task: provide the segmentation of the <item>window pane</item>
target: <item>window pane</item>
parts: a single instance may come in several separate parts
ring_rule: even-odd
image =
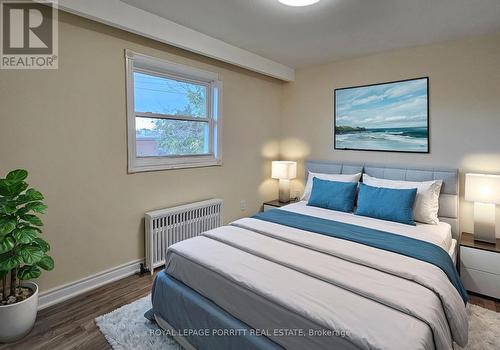
[[[137,72],[134,72],[134,76],[135,110],[136,112],[190,116],[207,118],[207,87],[203,85],[178,81],[177,80],[164,78]]]
[[[209,124],[205,122],[200,122],[172,120],[136,117],[136,155],[139,157],[154,157],[174,155],[184,155],[209,154]]]

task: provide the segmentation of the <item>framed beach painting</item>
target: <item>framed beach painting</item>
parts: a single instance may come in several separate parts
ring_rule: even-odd
[[[334,114],[334,149],[399,152],[429,153],[429,77],[414,79],[352,87],[335,89],[334,96],[335,103]]]

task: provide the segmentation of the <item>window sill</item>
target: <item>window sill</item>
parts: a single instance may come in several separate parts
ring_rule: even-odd
[[[169,170],[181,169],[194,168],[209,167],[218,166],[222,166],[222,160],[209,160],[211,161],[191,162],[181,163],[181,162],[169,164],[140,165],[129,165],[128,169],[128,173],[131,174],[143,172],[147,172]]]

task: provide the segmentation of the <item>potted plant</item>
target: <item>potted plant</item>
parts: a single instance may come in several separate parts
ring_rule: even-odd
[[[0,342],[12,342],[24,337],[33,327],[36,317],[38,305],[38,286],[33,282],[26,281],[40,277],[41,269],[52,270],[54,266],[53,260],[47,253],[50,248],[49,244],[39,237],[43,224],[38,215],[44,213],[47,207],[42,201],[44,197],[40,192],[32,188],[25,181],[28,175],[26,170],[18,169],[8,173],[5,178],[0,178],[0,278],[1,282],[0,303]]]

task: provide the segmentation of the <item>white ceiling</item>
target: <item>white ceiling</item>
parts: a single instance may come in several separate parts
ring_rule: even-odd
[[[124,2],[200,32],[286,65],[298,68],[331,61],[401,48],[481,35],[500,31],[500,0],[321,0],[318,4],[300,8],[284,6],[276,0],[121,0]]]

